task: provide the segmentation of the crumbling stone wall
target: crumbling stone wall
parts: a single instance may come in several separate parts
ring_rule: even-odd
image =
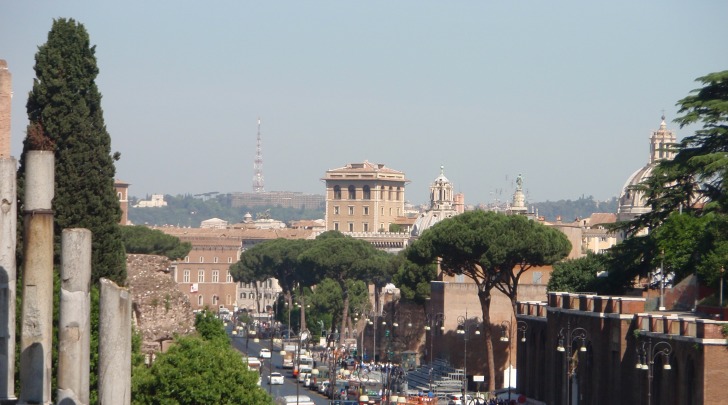
[[[141,332],[143,337],[142,352],[149,353],[161,351],[167,347],[167,343],[177,334],[182,335],[189,334],[194,331],[194,317],[190,303],[186,295],[179,290],[170,272],[170,262],[166,257],[153,255],[128,254],[127,259],[128,284],[132,297],[133,320],[136,330]]]

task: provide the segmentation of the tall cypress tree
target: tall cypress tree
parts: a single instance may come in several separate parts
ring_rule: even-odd
[[[104,122],[100,93],[95,82],[99,70],[96,63],[95,46],[91,46],[89,36],[83,25],[73,19],[55,19],[46,43],[39,47],[34,60],[36,77],[26,105],[29,124],[20,161],[20,189],[23,185],[25,156],[28,150],[53,149],[55,154],[55,196],[54,201],[56,246],[58,247],[62,230],[68,228],[86,228],[92,231],[92,280],[94,284],[103,276],[123,285],[126,280],[125,253],[119,224],[121,210],[114,186],[115,168],[113,162],[119,158],[119,153],[111,154],[111,139]]]

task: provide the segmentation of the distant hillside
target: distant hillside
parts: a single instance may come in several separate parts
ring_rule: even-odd
[[[616,213],[618,205],[616,196],[606,201],[597,201],[591,196],[587,197],[582,197],[576,200],[567,200],[551,201],[529,204],[529,207],[532,206],[537,210],[539,216],[545,217],[547,221],[554,221],[560,216],[563,222],[571,221],[577,218],[584,218],[588,217],[593,213]]]
[[[220,194],[213,197],[200,198],[190,195],[165,195],[163,200],[167,203],[167,207],[141,208],[134,208],[133,205],[137,202],[134,198],[130,201],[129,220],[136,225],[155,225],[159,226],[168,225],[188,227],[199,227],[202,221],[213,218],[219,218],[227,221],[232,224],[242,222],[244,215],[249,212],[255,219],[264,214],[272,218],[285,222],[302,219],[319,219],[324,218],[324,210],[304,210],[292,208],[272,207],[244,207],[232,208],[230,203],[231,199],[229,194]]]
[[[249,207],[231,208],[231,196],[227,194],[220,194],[215,196],[202,198],[190,195],[179,196],[165,195],[164,199],[167,203],[167,207],[151,208],[136,208],[130,207],[138,201],[134,198],[130,201],[129,218],[132,223],[139,225],[147,224],[161,226],[166,225],[198,227],[202,221],[213,218],[219,218],[227,221],[231,224],[241,222],[245,214],[250,213],[255,219],[264,214],[273,219],[279,220],[287,223],[292,220],[324,218],[324,210],[306,210],[278,207]],[[605,213],[617,213],[617,197],[607,201],[596,201],[591,196],[580,198],[576,200],[563,200],[527,204],[537,210],[539,215],[544,217],[549,221],[554,221],[560,216],[563,221],[571,221],[577,218],[584,218],[596,212]]]

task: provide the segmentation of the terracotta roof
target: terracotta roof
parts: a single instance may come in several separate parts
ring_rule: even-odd
[[[198,239],[202,238],[219,239],[249,240],[254,239],[274,239],[278,238],[295,239],[305,239],[312,238],[313,232],[307,229],[293,229],[289,228],[277,229],[261,229],[239,228],[234,229],[228,228],[224,229],[204,228],[157,227],[153,227],[153,229],[158,229],[166,234],[179,237],[181,239]]]
[[[615,223],[617,219],[616,213],[592,213],[589,219],[589,225],[594,226],[602,224],[608,224]]]

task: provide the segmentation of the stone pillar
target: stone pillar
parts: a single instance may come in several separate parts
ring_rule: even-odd
[[[16,175],[17,167],[15,158],[0,156],[0,404],[16,400],[15,393],[15,363],[16,305],[16,282],[17,278],[16,259],[16,248],[17,240],[16,236],[17,218]]]
[[[132,300],[128,289],[117,286],[114,282],[106,279],[101,279],[99,325],[99,368],[98,388],[100,405],[129,405],[131,401],[131,322]]]
[[[90,230],[84,229],[64,229],[62,233],[61,256],[61,282],[60,301],[58,367],[56,371],[57,379],[57,403],[67,405],[89,403],[90,324],[90,294],[92,235]]]
[[[53,216],[51,203],[54,195],[54,154],[50,151],[29,151],[26,156],[26,168],[24,212],[23,289],[20,350],[20,380],[21,388],[19,404],[51,404],[51,357],[53,310]]]
[[[5,60],[0,59],[0,157],[9,157],[11,153],[11,108],[12,88],[11,75],[9,71]]]

